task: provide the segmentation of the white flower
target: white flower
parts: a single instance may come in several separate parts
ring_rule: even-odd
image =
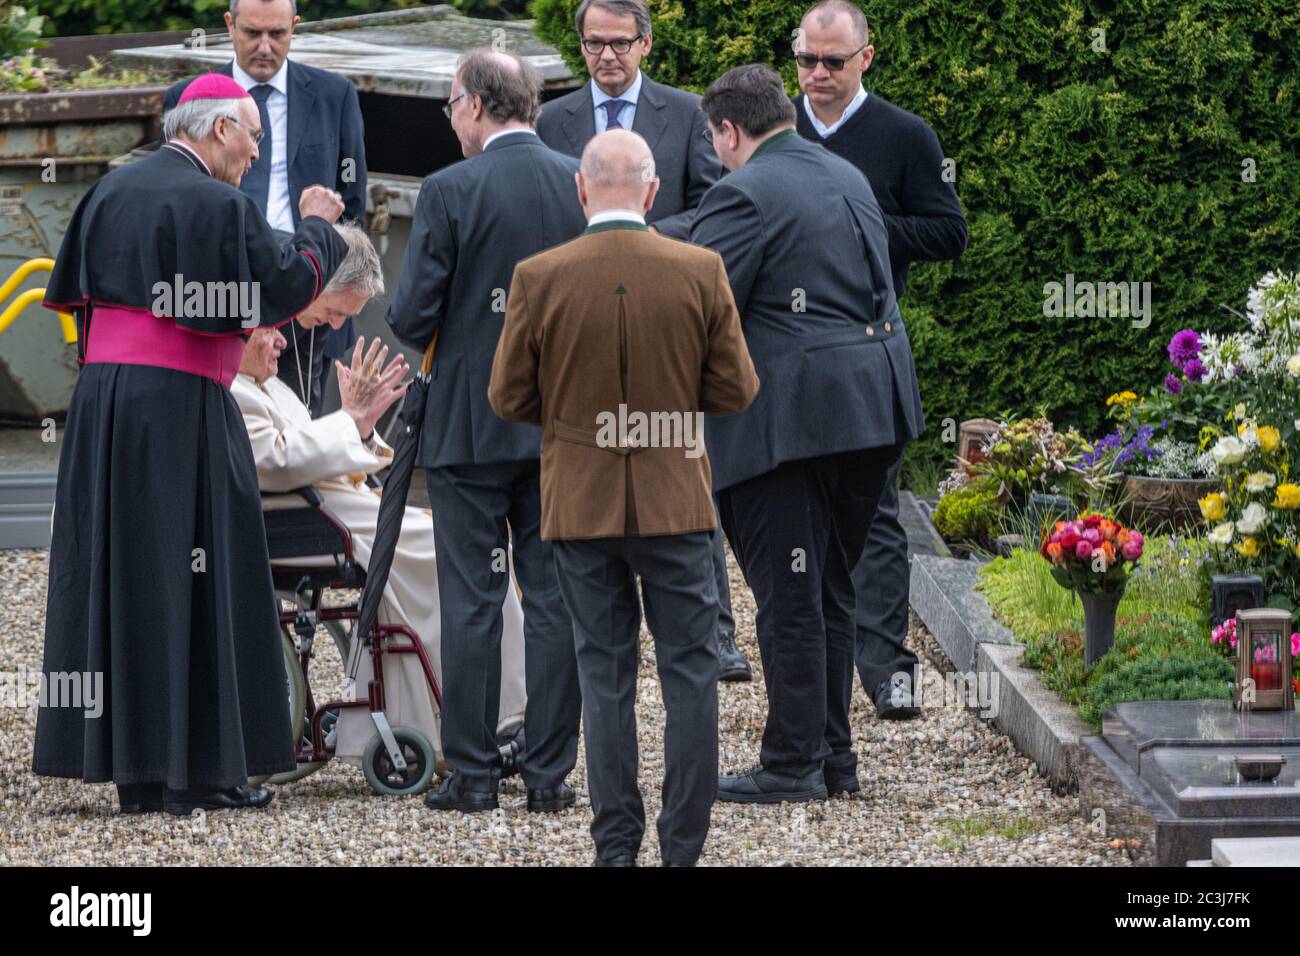
[[[1234,526],[1233,522],[1226,522],[1216,526],[1208,535],[1210,542],[1218,546],[1226,546],[1231,543],[1234,530]]]
[[[1244,510],[1236,525],[1237,530],[1244,535],[1252,535],[1261,529],[1267,518],[1267,512],[1262,504],[1252,501]]]
[[[1246,415],[1247,411],[1245,403],[1238,403],[1235,407],[1233,413],[1234,418],[1244,419]]]
[[[1272,474],[1265,472],[1254,472],[1248,476],[1245,484],[1246,490],[1252,493],[1257,493],[1273,487],[1276,483],[1276,479]]]
[[[1236,464],[1242,461],[1246,456],[1247,448],[1244,442],[1232,436],[1222,436],[1212,449],[1212,454],[1216,464],[1220,466]]]
[[[1292,356],[1288,359],[1286,364],[1287,372],[1293,376],[1300,377],[1300,353]]]

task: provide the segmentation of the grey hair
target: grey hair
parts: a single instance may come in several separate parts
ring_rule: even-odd
[[[383,294],[385,287],[381,261],[375,248],[363,227],[354,223],[335,223],[334,228],[349,247],[343,261],[326,286],[322,294],[351,290],[364,293],[369,299]]]
[[[229,11],[232,17],[233,18],[237,18],[237,9],[239,0],[230,0]],[[297,16],[298,12],[297,7],[297,0],[290,0],[293,15]]]
[[[594,6],[618,16],[634,16],[638,33],[648,37],[652,32],[652,23],[648,7],[645,0],[582,0],[575,14],[575,25],[578,35],[582,36],[584,32],[585,16],[588,10]]]
[[[166,114],[163,120],[163,134],[165,139],[169,140],[183,134],[187,138],[193,141],[205,140],[211,132],[217,119],[224,117],[238,121],[238,106],[240,99],[230,99],[195,99],[177,105]]]

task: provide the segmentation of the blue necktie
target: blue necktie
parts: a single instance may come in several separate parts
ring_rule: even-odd
[[[607,130],[614,129],[623,129],[622,125],[618,122],[618,117],[626,102],[620,99],[611,99],[604,102],[602,105],[607,114]]]
[[[240,189],[255,200],[264,215],[268,215],[269,182],[272,154],[273,134],[267,101],[274,88],[266,84],[261,84],[254,87],[249,91],[258,106],[263,134],[259,147],[259,156],[241,182]]]

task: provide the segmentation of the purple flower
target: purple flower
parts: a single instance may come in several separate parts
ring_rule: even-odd
[[[1165,378],[1164,382],[1164,386],[1168,392],[1174,395],[1178,395],[1182,391],[1183,383],[1181,379],[1176,375],[1172,373],[1168,373]]]
[[[1179,371],[1184,371],[1186,364],[1197,358],[1201,349],[1201,341],[1198,333],[1191,329],[1183,329],[1176,333],[1170,340],[1167,351],[1171,362]]]
[[[1201,361],[1194,357],[1183,366],[1183,372],[1189,382],[1195,383],[1199,383],[1203,380],[1206,370]]]

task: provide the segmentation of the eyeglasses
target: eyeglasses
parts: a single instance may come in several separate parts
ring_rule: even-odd
[[[633,43],[644,38],[644,34],[639,34],[632,38],[619,38],[609,41],[605,41],[595,38],[583,38],[582,45],[585,51],[591,55],[598,56],[602,54],[606,46],[612,48],[615,54],[622,55],[628,53]]]
[[[809,53],[795,53],[795,59],[799,67],[808,70],[815,69],[819,62],[825,65],[830,72],[838,72],[844,69],[846,62],[866,49],[866,45],[864,45],[847,56],[823,56],[819,57]]]
[[[713,133],[711,128],[707,123],[702,130],[702,136],[711,146],[714,141]]]
[[[261,128],[255,129],[244,124],[236,118],[227,116],[226,119],[230,122],[246,130],[255,145],[261,142],[265,134]]]
[[[444,115],[450,120],[452,117],[454,106],[458,101],[466,97],[468,94],[463,92],[462,94],[448,101],[442,108]]]

